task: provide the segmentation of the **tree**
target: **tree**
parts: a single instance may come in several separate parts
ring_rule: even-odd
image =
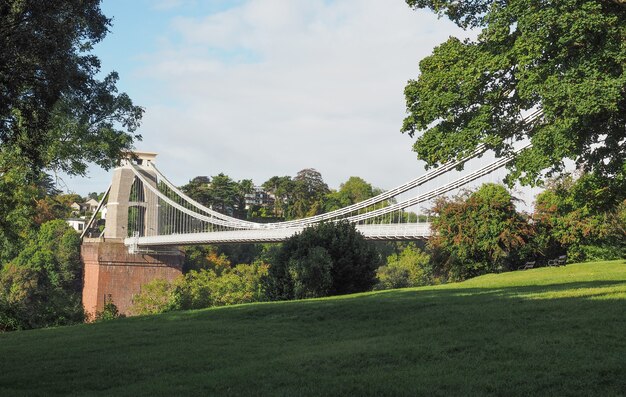
[[[546,257],[552,258],[558,255],[567,254],[570,260],[577,261],[600,259],[614,259],[626,255],[626,234],[624,230],[625,223],[620,220],[620,210],[626,193],[626,185],[622,186],[621,193],[610,193],[603,179],[593,174],[584,174],[576,178],[570,175],[566,175],[548,182],[547,189],[537,196],[533,216],[537,234],[533,240],[537,250]]]
[[[205,206],[210,206],[213,200],[210,189],[210,179],[207,177],[196,177],[187,184],[180,188],[183,192],[194,200]]]
[[[428,243],[434,252],[435,272],[454,280],[461,280],[490,272],[496,272],[514,268],[520,261],[519,252],[528,242],[534,232],[525,218],[515,210],[512,197],[503,185],[491,184],[484,184],[475,192],[468,192],[452,199],[440,198],[436,203],[432,211],[434,215],[431,226],[433,234]]]
[[[25,183],[25,175],[30,171],[23,165],[12,167],[0,175],[0,271],[2,266],[18,254],[29,233],[36,227],[35,222],[36,200],[43,198],[41,190],[34,183]],[[0,154],[0,168],[4,163],[4,159]]]
[[[294,179],[293,202],[290,208],[290,218],[293,219],[308,217],[321,213],[323,205],[323,198],[330,191],[327,185],[323,180],[322,175],[315,169],[310,168],[299,171]]]
[[[155,279],[143,285],[142,285],[140,293],[134,296],[131,311],[134,315],[145,315],[162,313],[174,309],[174,292],[176,285],[181,283],[181,278],[173,282],[162,279]]]
[[[322,223],[304,230],[285,241],[272,260],[265,286],[268,297],[273,300],[293,299],[296,297],[345,294],[370,290],[374,283],[375,270],[381,261],[375,248],[365,240],[352,224],[345,222],[337,223]],[[328,284],[326,274],[330,260],[330,284]]]
[[[187,273],[193,270],[198,271],[203,270],[212,270],[219,274],[221,274],[223,270],[231,267],[231,262],[225,254],[218,254],[218,250],[213,245],[199,246],[195,246],[191,246],[185,247],[185,260],[183,266],[183,273]]]
[[[288,210],[293,201],[293,194],[295,190],[295,183],[290,176],[282,176],[284,177],[274,176],[262,184],[264,190],[274,195],[275,199],[274,215],[280,217],[285,217]]]
[[[512,151],[511,142],[529,138],[533,146],[520,154],[511,167],[510,180],[519,179],[525,183],[539,182],[543,170],[547,169],[549,174],[562,171],[564,158],[574,159],[581,168],[594,171],[609,183],[614,175],[626,174],[626,48],[626,4],[622,1],[598,0],[521,0],[503,1],[481,0],[458,1],[448,0],[406,0],[412,8],[429,8],[441,15],[446,15],[460,27],[481,29],[476,40],[461,40],[451,37],[420,62],[420,76],[407,84],[405,92],[408,113],[401,130],[412,136],[420,134],[414,146],[419,158],[431,166],[469,154],[482,142],[501,156]],[[541,115],[532,121],[524,122],[522,117],[537,110]]]
[[[324,208],[325,212],[329,212],[341,208],[363,201],[383,192],[379,189],[374,187],[360,177],[352,176],[346,182],[341,184],[338,191],[327,194],[324,200]]]
[[[0,301],[0,305],[10,312],[3,317],[11,319],[12,329],[25,329],[76,323],[83,320],[83,313],[81,301],[82,285],[82,266],[80,260],[80,240],[78,234],[62,220],[56,220],[44,224],[38,232],[32,233],[29,242],[16,258],[0,271]],[[6,330],[9,328],[6,324],[0,326]]]
[[[169,309],[197,309],[215,306],[220,306],[254,302],[263,300],[264,296],[261,279],[266,276],[268,271],[268,266],[259,262],[251,264],[242,264],[224,269],[220,272],[210,269],[202,269],[198,271],[192,271],[185,275],[183,280],[175,284],[171,298],[165,299],[166,304],[162,308]]]
[[[332,277],[331,272],[333,264],[332,259],[325,248],[317,246],[311,248],[303,257],[291,259],[288,264],[288,272],[290,277],[293,282],[293,291],[295,299],[301,299],[327,296],[329,291],[332,286]]]
[[[222,173],[212,177],[212,181],[209,187],[209,193],[212,199],[212,203],[215,210],[225,214],[233,215],[238,208],[237,206],[240,202],[239,197],[239,191],[238,184],[228,176]]]
[[[118,76],[114,71],[99,81],[96,77],[100,72],[100,61],[89,51],[107,35],[111,21],[102,14],[98,0],[72,0],[49,2],[8,0],[0,3],[0,156],[9,151],[18,152],[20,162],[25,162],[34,171],[51,167],[72,174],[84,174],[88,162],[94,162],[105,168],[113,167],[124,152],[131,149],[134,140],[141,137],[135,133],[144,110],[134,105],[126,93],[118,94],[115,86]],[[0,169],[0,175],[7,170]]]
[[[113,167],[140,137],[136,132],[144,110],[134,105],[126,94],[117,92],[116,83],[118,76],[114,71],[100,80],[95,77],[101,73],[99,59],[90,53],[93,46],[104,38],[111,23],[101,12],[98,0],[70,0],[50,2],[9,0],[0,2],[0,214],[0,266],[13,258],[22,247],[28,234],[36,228],[39,221],[34,219],[37,207],[45,196],[57,194],[50,184],[49,170],[62,171],[72,175],[84,174],[88,163],[95,163],[105,168]]]

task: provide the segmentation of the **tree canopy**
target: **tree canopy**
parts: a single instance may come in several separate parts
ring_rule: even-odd
[[[35,328],[47,326],[72,324],[83,320],[83,310],[81,302],[82,280],[82,266],[79,253],[80,239],[77,233],[61,219],[45,223],[38,232],[33,232],[26,246],[15,259],[0,270],[0,331]]]
[[[5,157],[12,152],[20,163],[25,163],[34,172],[30,178],[37,178],[39,170],[51,168],[73,174],[84,174],[88,163],[93,162],[105,168],[111,168],[140,136],[135,133],[144,110],[134,105],[126,94],[116,92],[117,73],[111,72],[101,80],[96,77],[100,71],[100,60],[90,52],[93,46],[105,37],[112,22],[100,11],[100,0],[70,0],[49,2],[8,0],[0,3],[0,156]],[[4,162],[0,175],[4,174],[11,165]]]
[[[419,158],[431,166],[469,154],[482,142],[501,156],[510,152],[515,141],[529,138],[533,146],[519,155],[511,167],[510,180],[518,179],[525,183],[536,183],[546,169],[548,174],[563,170],[565,158],[575,160],[580,168],[594,171],[604,178],[626,173],[626,5],[624,1],[597,0],[522,0],[499,1],[406,0],[412,8],[429,8],[441,15],[445,15],[461,27],[481,30],[476,40],[463,40],[451,37],[420,62],[420,76],[407,84],[405,92],[408,113],[401,130],[411,136],[418,135],[414,148]],[[525,123],[523,118],[536,111],[541,115]]]

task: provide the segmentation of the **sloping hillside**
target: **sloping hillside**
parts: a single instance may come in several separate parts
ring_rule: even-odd
[[[256,304],[117,320],[106,323],[5,334],[0,335],[0,395],[209,395],[322,395],[515,395],[623,395],[626,391],[626,260],[572,265],[484,276],[463,283],[434,287],[398,290],[305,301]]]

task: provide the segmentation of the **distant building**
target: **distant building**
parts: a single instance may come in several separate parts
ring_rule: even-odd
[[[83,203],[79,203],[73,202],[70,206],[72,210],[72,215],[77,215],[95,212],[99,204],[99,202],[94,199],[90,199]]]
[[[95,212],[99,204],[99,202],[94,199],[90,199],[83,204],[83,205],[86,211],[91,212]]]
[[[71,218],[66,220],[67,223],[78,232],[82,232],[83,231],[85,227],[86,221],[85,219],[77,218]]]
[[[244,195],[245,205],[245,209],[249,209],[254,206],[266,207],[270,207],[274,205],[275,199],[273,195],[265,191],[260,187],[256,186],[253,192]]]
[[[81,206],[79,203],[74,202],[70,205],[72,212],[72,214],[75,215],[79,215],[81,212],[82,207]]]

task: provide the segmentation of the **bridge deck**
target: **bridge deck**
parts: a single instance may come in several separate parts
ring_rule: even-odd
[[[140,247],[157,246],[168,246],[191,245],[225,243],[263,243],[280,242],[303,230],[303,226],[280,229],[243,230],[181,234],[132,238],[126,238],[124,242],[127,246],[136,245]],[[414,240],[425,239],[430,236],[430,223],[406,223],[404,224],[388,224],[356,225],[357,230],[363,234],[366,239],[371,240]]]

